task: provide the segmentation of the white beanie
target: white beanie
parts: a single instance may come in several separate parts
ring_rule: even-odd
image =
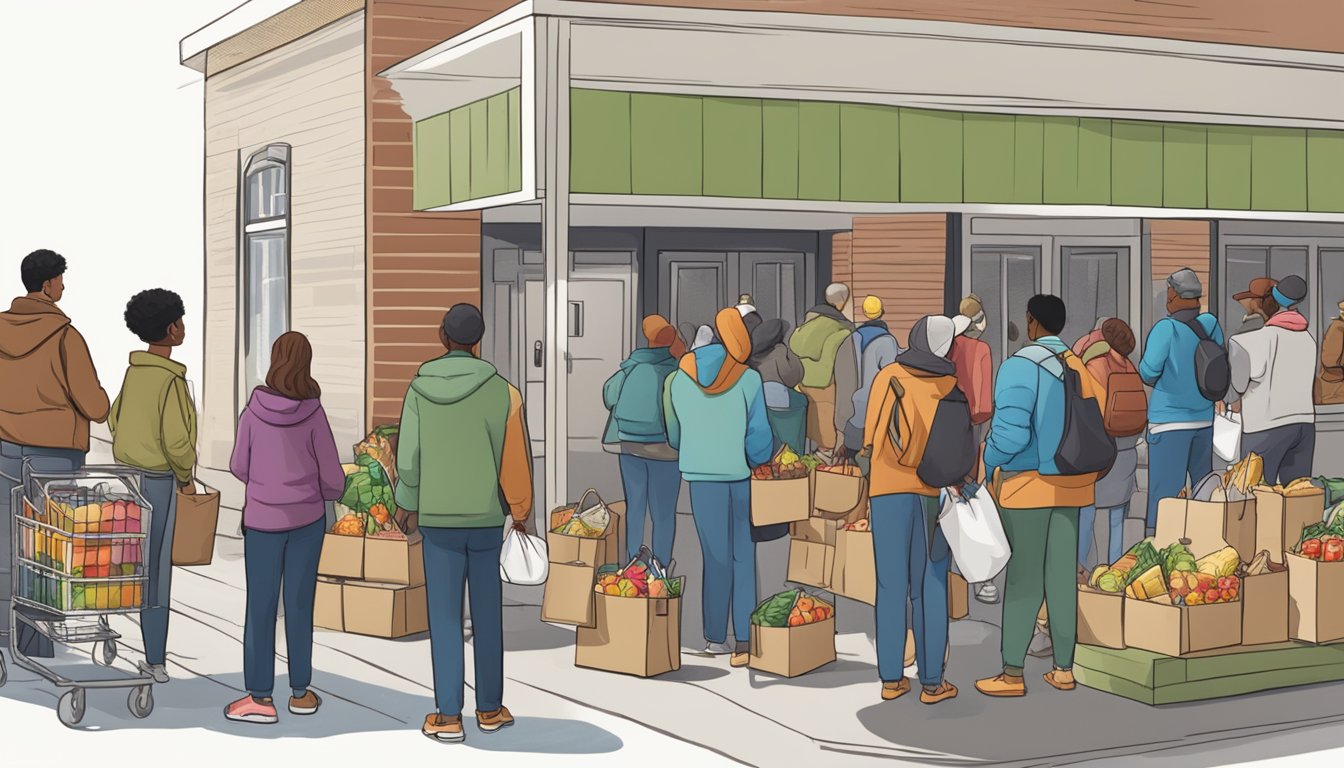
[[[933,315],[926,318],[925,328],[929,350],[939,357],[946,357],[954,339],[958,335],[956,325],[952,318],[939,315]]]

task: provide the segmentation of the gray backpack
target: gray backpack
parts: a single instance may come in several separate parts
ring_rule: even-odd
[[[1194,372],[1197,385],[1201,395],[1208,401],[1217,402],[1225,398],[1230,388],[1230,362],[1226,348],[1211,338],[1197,317],[1185,323],[1199,338],[1194,357]]]

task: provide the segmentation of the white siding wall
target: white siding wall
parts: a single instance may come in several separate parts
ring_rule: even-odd
[[[291,329],[307,334],[314,348],[313,374],[323,388],[323,403],[343,452],[363,435],[365,397],[365,217],[364,16],[361,12],[207,80],[205,87],[205,255],[206,261],[205,364],[201,437],[202,463],[215,468],[227,466],[237,414],[247,401],[238,379],[241,352],[239,307],[238,196],[240,161],[271,142],[291,144]]]

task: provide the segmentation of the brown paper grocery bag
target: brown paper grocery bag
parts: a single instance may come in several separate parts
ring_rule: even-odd
[[[177,566],[208,566],[212,561],[219,510],[220,496],[217,490],[197,481],[197,492],[191,495],[177,491],[176,516],[172,547],[172,565]]]

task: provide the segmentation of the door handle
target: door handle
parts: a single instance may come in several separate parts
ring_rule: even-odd
[[[543,342],[539,340],[534,342],[533,353],[533,361],[534,367],[543,367]]]

